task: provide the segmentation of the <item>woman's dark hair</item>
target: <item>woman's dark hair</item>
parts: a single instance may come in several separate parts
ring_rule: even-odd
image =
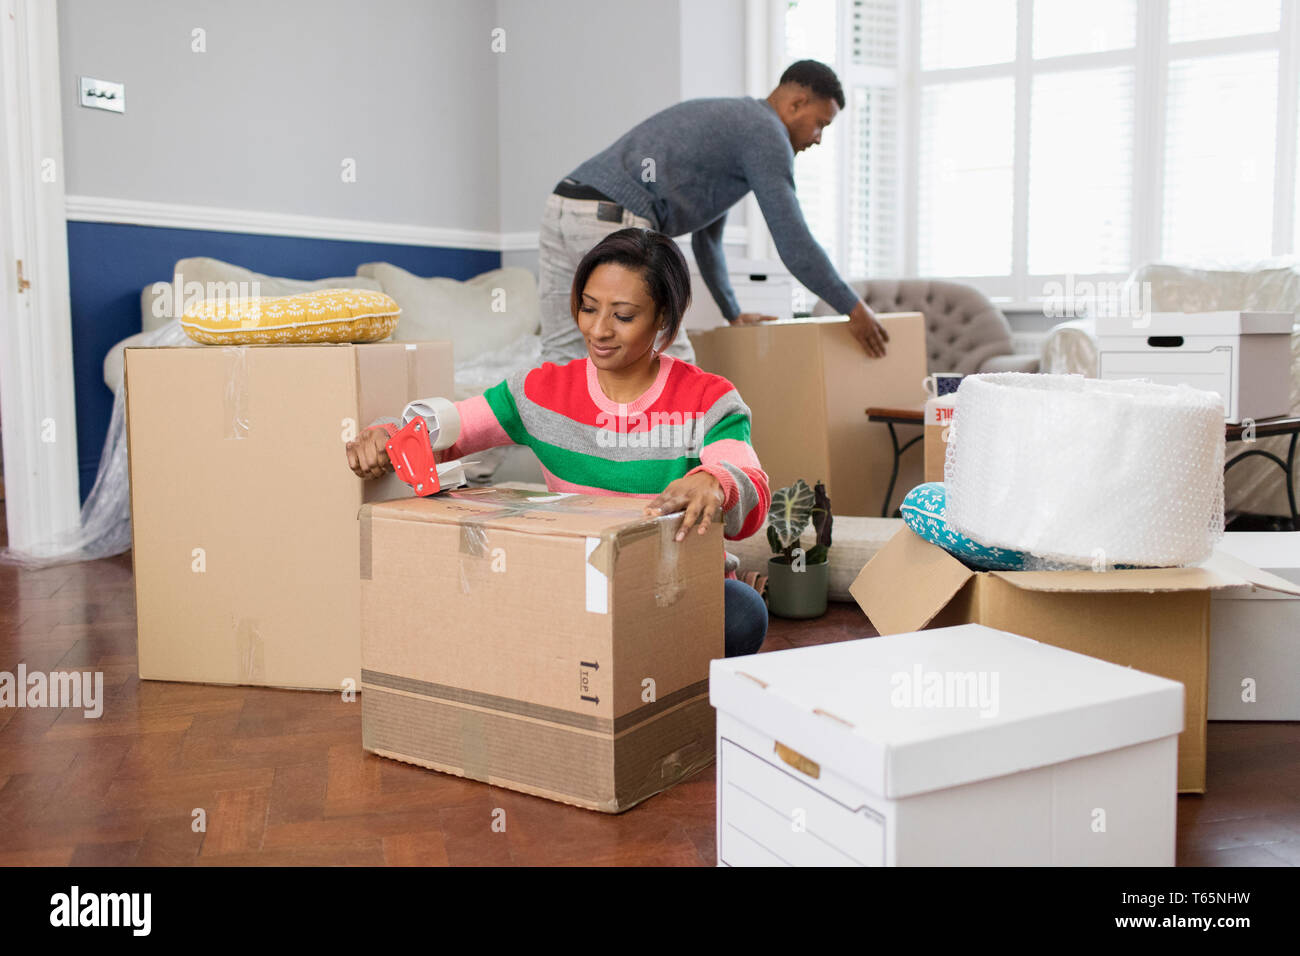
[[[690,273],[685,260],[676,243],[669,237],[661,233],[640,228],[625,228],[609,234],[587,253],[577,266],[571,290],[571,313],[577,322],[583,293],[591,273],[600,265],[614,263],[640,272],[656,310],[656,319],[663,321],[663,348],[667,348],[675,339],[691,299]]]
[[[791,83],[807,88],[817,97],[833,100],[842,110],[845,106],[845,98],[840,81],[834,71],[823,63],[813,60],[801,60],[790,65],[781,76],[779,84]]]

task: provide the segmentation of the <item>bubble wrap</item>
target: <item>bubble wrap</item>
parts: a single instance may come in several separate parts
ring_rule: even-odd
[[[959,389],[945,462],[948,525],[982,544],[1024,551],[1035,557],[1030,567],[1091,567],[1100,570],[1118,565],[1161,567],[1195,564],[1207,558],[1224,530],[1223,468],[1225,443],[1222,401],[1216,394],[1182,385],[1174,387],[1139,381],[1103,381],[1076,376],[1008,373],[967,376]]]

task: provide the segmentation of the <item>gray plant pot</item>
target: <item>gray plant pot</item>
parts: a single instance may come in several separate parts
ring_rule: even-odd
[[[793,619],[805,619],[818,617],[826,613],[829,576],[829,563],[805,564],[802,571],[796,571],[791,564],[772,558],[768,562],[768,577],[767,586],[769,613],[779,617]]]

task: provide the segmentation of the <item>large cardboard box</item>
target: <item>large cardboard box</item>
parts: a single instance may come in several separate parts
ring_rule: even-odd
[[[895,634],[965,623],[978,623],[1173,680],[1185,685],[1185,722],[1179,740],[1178,791],[1205,792],[1207,678],[1209,654],[1210,592],[1222,588],[1257,587],[1300,596],[1300,587],[1220,552],[1198,567],[1104,571],[974,571],[943,550],[904,528],[867,564],[849,590],[880,634]]]
[[[343,444],[374,418],[399,414],[407,401],[454,391],[451,343],[133,348],[124,351],[140,678],[330,690],[360,683],[359,545],[356,514],[363,501],[410,496],[410,489],[391,474],[381,481],[363,481],[348,469]]]
[[[1241,588],[1214,592],[1212,600],[1209,685],[1209,720],[1300,720],[1300,600],[1286,593]],[[1300,532],[1229,532],[1220,540],[1219,550],[1287,580],[1300,585]]]
[[[919,633],[864,639],[713,662],[709,696],[718,710],[717,843],[719,865],[1174,865],[1177,735],[1184,725],[1182,685],[972,623]]]
[[[644,517],[645,500],[616,496],[560,495],[477,487],[428,498],[364,505],[360,511],[361,545],[363,746],[376,754],[607,813],[622,811],[711,763],[715,719],[707,697],[708,661],[724,656],[722,526],[674,541],[683,516]]]
[[[752,444],[774,490],[802,478],[810,484],[823,479],[837,515],[880,516],[894,459],[887,425],[866,421],[867,407],[920,407],[927,396],[922,382],[926,374],[925,328],[922,313],[898,313],[878,316],[890,336],[885,358],[871,359],[849,331],[847,317],[810,318],[732,327],[690,333],[699,366],[731,381],[752,411]],[[922,479],[922,458],[914,454],[903,456],[892,506]]]

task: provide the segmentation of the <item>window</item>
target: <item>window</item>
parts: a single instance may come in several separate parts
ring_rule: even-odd
[[[813,234],[846,280],[875,275],[898,275],[901,265],[899,150],[901,146],[898,83],[900,22],[898,0],[789,0],[783,13],[784,65],[803,58],[817,59],[835,69],[845,90],[846,106],[824,132],[821,144],[801,154],[795,162],[795,182],[803,211]],[[810,311],[817,298],[801,287],[795,287],[795,312]]]
[[[1300,0],[810,0],[788,0],[784,7],[785,63],[807,56],[824,60],[838,70],[849,106],[824,137],[823,146],[796,161],[796,182],[810,225],[845,278],[920,275],[968,280],[992,296],[1027,302],[1064,277],[1122,279],[1138,264],[1156,260],[1253,259],[1300,252],[1300,121]]]
[[[1066,276],[1122,279],[1138,264],[1158,259],[1261,258],[1295,250],[1297,201],[1295,157],[1300,141],[1296,121],[1296,0],[1089,0],[915,0],[907,45],[913,64],[915,162],[918,186],[908,205],[914,243],[905,253],[909,273],[965,278],[994,295],[1025,302]]]

